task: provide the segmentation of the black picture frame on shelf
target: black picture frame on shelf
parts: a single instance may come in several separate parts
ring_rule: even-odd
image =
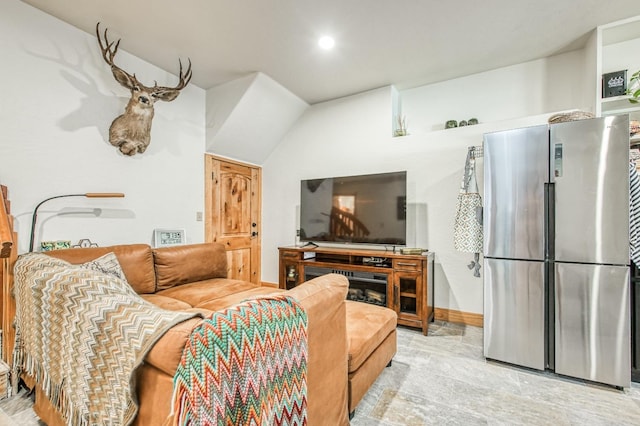
[[[627,88],[627,70],[622,70],[603,74],[602,79],[602,98],[606,98],[625,95]]]

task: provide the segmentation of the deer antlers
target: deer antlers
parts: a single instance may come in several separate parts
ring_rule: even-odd
[[[103,56],[104,60],[111,66],[115,66],[113,59],[118,49],[120,42],[120,38],[116,43],[114,48],[113,46],[113,42],[109,42],[107,34],[108,30],[109,29],[105,29],[104,34],[104,40],[106,47],[103,43],[100,35],[99,28],[100,23],[98,22],[96,26],[96,33],[99,45],[101,49]],[[113,50],[110,49],[113,47]]]
[[[128,73],[114,63],[114,58],[118,50],[121,39],[118,39],[115,43],[108,40],[108,28],[105,28],[102,38],[99,27],[100,23],[99,21],[96,25],[96,34],[103,58],[108,65],[112,68],[116,80],[131,90],[131,87],[130,87],[120,81],[118,74],[125,75],[129,81],[139,82],[134,74],[132,75]],[[165,91],[174,90],[179,91],[185,87],[190,82],[192,75],[192,68],[190,58],[188,67],[185,73],[183,75],[183,68],[180,58],[179,61],[179,83],[174,87],[170,87],[158,86],[156,81],[154,87]],[[174,100],[177,94],[173,98],[168,100]],[[104,37],[104,44],[102,39]]]
[[[116,65],[114,59],[119,47],[120,39],[114,42],[108,40],[108,29],[104,29],[104,33],[101,37],[98,21],[96,28],[96,32],[103,59],[111,68],[114,78],[123,86],[131,90],[131,97],[125,109],[125,113],[115,119],[111,125],[109,139],[111,144],[119,147],[120,151],[126,155],[133,155],[137,152],[141,153],[145,151],[150,142],[151,123],[154,113],[153,107],[156,100],[171,101],[175,99],[183,88],[188,84],[192,76],[191,63],[190,58],[187,70],[183,74],[183,66],[179,59],[179,83],[174,87],[158,86],[157,81],[153,87],[145,86],[138,81],[135,74],[131,75]]]

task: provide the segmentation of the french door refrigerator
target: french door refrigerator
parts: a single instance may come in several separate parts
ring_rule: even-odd
[[[621,387],[630,387],[629,219],[629,117],[621,115],[488,133],[484,137],[484,357],[540,370],[552,370],[560,374]]]

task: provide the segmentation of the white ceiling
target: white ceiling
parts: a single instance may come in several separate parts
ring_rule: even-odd
[[[178,74],[178,58],[191,58],[193,65],[193,84],[206,89],[260,70],[310,104],[392,84],[401,89],[422,85],[532,60],[582,47],[589,32],[599,25],[640,14],[640,1],[634,0],[271,0],[22,0],[93,35],[97,21],[109,29],[111,38],[122,37],[121,48],[167,71]],[[334,36],[337,44],[331,52],[323,51],[317,45],[317,39],[326,33]]]

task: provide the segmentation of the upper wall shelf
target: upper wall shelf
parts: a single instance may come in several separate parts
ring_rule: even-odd
[[[640,38],[640,17],[634,17],[600,26],[599,28],[603,31],[601,43],[604,46],[615,44],[633,39]]]
[[[609,72],[627,70],[627,85],[631,75],[640,69],[640,57],[637,53],[640,49],[640,16],[638,16],[604,25],[598,27],[596,43],[597,72],[596,115],[601,116],[629,113],[632,119],[640,119],[640,104],[633,104],[628,101],[629,96],[621,96],[602,98],[602,75]]]
[[[623,114],[628,113],[633,116],[640,114],[640,104],[633,104],[629,102],[629,96],[616,96],[618,97],[605,98],[601,99],[601,115],[605,116],[610,115]]]

